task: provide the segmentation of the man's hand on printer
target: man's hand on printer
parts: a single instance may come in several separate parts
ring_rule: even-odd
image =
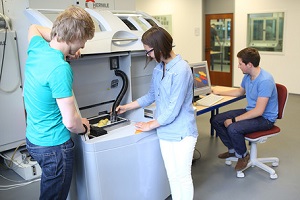
[[[160,124],[156,121],[158,120],[151,120],[153,121],[143,122],[137,122],[135,125],[135,127],[138,129],[136,130],[145,131],[149,131],[156,128],[160,126]]]
[[[87,118],[81,118],[82,123],[83,125],[84,131],[83,131],[80,133],[78,134],[81,135],[90,134],[90,124]]]

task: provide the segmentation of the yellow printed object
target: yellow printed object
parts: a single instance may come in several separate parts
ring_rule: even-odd
[[[98,122],[97,126],[100,127],[106,126],[108,124],[109,120],[106,118],[107,119],[103,119]]]

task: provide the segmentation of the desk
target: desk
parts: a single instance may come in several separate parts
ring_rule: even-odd
[[[210,111],[211,113],[211,117],[212,117],[219,113],[219,108],[221,108],[222,107],[238,101],[245,98],[247,96],[245,95],[238,97],[228,96],[224,96],[224,98],[223,99],[212,106],[208,107],[202,106],[198,106],[194,104],[197,110],[197,116],[208,112]],[[220,88],[223,90],[230,90],[231,88],[232,87],[218,86],[214,86]],[[215,135],[214,134],[214,130],[212,126],[211,127],[211,136]]]

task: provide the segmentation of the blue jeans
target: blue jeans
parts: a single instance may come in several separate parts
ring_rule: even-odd
[[[42,170],[40,192],[40,200],[64,200],[67,198],[72,178],[73,167],[74,155],[74,149],[75,145],[71,139],[64,143],[60,145],[47,147],[34,145],[26,138],[26,143],[27,149],[30,154],[39,164]]]
[[[238,110],[233,110],[222,113],[215,116],[210,120],[211,124],[216,131],[216,133],[224,144],[229,150],[233,150],[238,158],[244,157],[247,153],[247,150],[244,137],[245,134],[258,131],[267,130],[271,129],[273,127],[274,123],[268,120],[261,116],[256,118],[246,120],[238,121],[229,125],[227,128],[224,125],[224,121],[227,119],[231,119],[244,113],[247,112],[245,109],[236,109]]]

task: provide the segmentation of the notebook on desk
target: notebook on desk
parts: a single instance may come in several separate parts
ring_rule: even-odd
[[[211,87],[211,83],[210,79],[208,66],[207,61],[201,61],[201,62],[190,64],[193,73],[194,85],[193,89],[194,97],[194,102],[197,102],[197,104],[202,105],[200,102],[203,102],[205,105],[202,106],[210,106],[217,102],[221,100],[222,98],[223,97],[217,95],[211,96],[214,94],[210,95],[212,90]],[[200,96],[204,96],[202,97],[207,100],[200,100]],[[209,94],[209,97],[204,97]]]

